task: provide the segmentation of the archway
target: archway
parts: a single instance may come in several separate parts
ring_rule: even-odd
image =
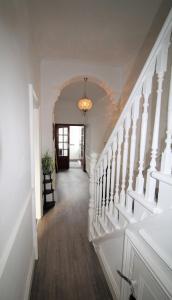
[[[57,91],[57,96],[54,100],[54,107],[55,105],[55,104],[58,100],[62,91],[68,86],[73,83],[80,81],[82,81],[84,77],[88,77],[89,81],[97,85],[104,90],[107,95],[109,98],[109,100],[115,103],[115,96],[114,98],[115,93],[114,91],[106,82],[91,75],[85,74],[84,76],[82,75],[77,76],[67,79],[66,81],[59,85],[59,86],[56,91]]]
[[[89,121],[86,127],[86,163],[87,167],[90,156],[91,152],[95,152],[100,153],[111,131],[111,127],[109,130],[112,116],[117,107],[113,97],[113,93],[111,89],[103,82],[96,78],[91,76],[92,77],[88,77],[88,81],[89,85],[88,95],[92,98],[94,103],[93,108],[88,114],[89,118]],[[53,113],[53,122],[56,123],[69,125],[70,124],[84,124],[83,116],[77,107],[77,103],[78,99],[82,96],[83,88],[83,76],[78,76],[65,81],[62,85],[60,91],[56,100],[54,104]],[[68,108],[65,112],[66,106]],[[53,145],[53,146],[55,150],[55,145]],[[87,171],[89,172],[88,166]]]

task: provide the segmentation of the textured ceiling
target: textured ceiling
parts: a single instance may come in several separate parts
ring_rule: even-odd
[[[76,59],[84,61],[93,61],[96,63],[100,63],[124,66],[126,64],[130,63],[137,54],[144,41],[149,33],[150,28],[162,4],[163,0],[89,0],[85,1],[81,0],[31,0],[32,4],[31,9],[31,14],[33,29],[33,40],[35,48],[41,59],[53,60],[57,59]]]

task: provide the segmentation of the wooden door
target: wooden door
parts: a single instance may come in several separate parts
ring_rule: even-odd
[[[57,168],[58,170],[62,170],[69,169],[69,125],[60,124],[56,124],[55,129],[55,136],[56,146],[57,164]]]
[[[82,126],[81,131],[81,163],[83,171],[86,171],[86,166],[85,151],[85,126]]]

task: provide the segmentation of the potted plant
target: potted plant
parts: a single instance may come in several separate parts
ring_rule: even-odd
[[[48,150],[42,158],[42,166],[43,174],[51,174],[54,170],[54,162],[53,158],[49,155]]]

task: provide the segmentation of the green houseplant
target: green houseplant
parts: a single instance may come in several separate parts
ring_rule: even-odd
[[[48,150],[42,158],[42,169],[44,174],[51,174],[54,170],[54,162],[53,158],[49,155]]]

